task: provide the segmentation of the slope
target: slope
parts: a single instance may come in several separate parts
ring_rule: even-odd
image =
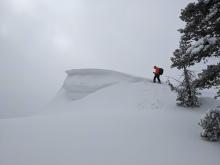
[[[57,95],[54,100],[54,102],[58,102],[66,100],[77,100],[82,98],[103,88],[114,85],[118,83],[125,82],[135,82],[142,81],[145,79],[137,77],[136,77],[126,74],[114,71],[109,70],[97,69],[71,69],[73,70],[68,70],[66,71],[67,75],[67,77],[64,82],[62,87],[59,91]]]
[[[206,98],[202,98],[203,106],[197,109],[186,109],[175,107],[175,94],[171,93],[169,89],[166,85],[153,84],[143,78],[138,81],[125,81],[111,74],[111,76],[118,80],[114,85],[107,86],[91,92],[84,97],[73,101],[65,96],[62,100],[67,100],[56,107],[56,113],[50,111],[49,113],[31,117],[0,120],[0,129],[1,133],[0,144],[0,165],[61,165],[70,165],[74,164],[83,165],[132,165],[136,164],[141,165],[151,164],[158,165],[186,165],[184,164],[193,165],[197,164],[204,165],[210,164],[218,165],[220,161],[219,153],[220,147],[220,143],[209,143],[199,138],[199,128],[198,123],[201,113],[209,107],[218,103],[217,101]],[[92,83],[96,84],[97,77],[95,78],[91,75]],[[78,81],[85,78],[79,74]],[[87,81],[84,85],[89,86],[91,81]],[[72,81],[74,86],[77,81]],[[99,83],[102,75],[99,76]],[[105,75],[105,81],[108,76]],[[52,109],[55,108],[53,103]]]

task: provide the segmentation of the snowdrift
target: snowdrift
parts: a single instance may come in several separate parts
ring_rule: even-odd
[[[77,100],[82,98],[103,88],[111,86],[119,83],[126,82],[137,82],[145,80],[142,78],[136,77],[126,74],[118,72],[108,70],[98,69],[72,69],[74,70],[70,70],[66,71],[67,75],[67,78],[66,78],[62,87],[58,93],[55,99],[56,101],[64,99],[65,100]]]

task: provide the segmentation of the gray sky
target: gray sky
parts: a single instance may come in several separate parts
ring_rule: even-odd
[[[149,0],[50,0],[0,0],[0,73],[1,77],[0,92],[0,116],[4,113],[19,113],[22,111],[31,111],[31,107],[38,107],[47,103],[56,93],[61,86],[66,75],[64,71],[68,69],[81,68],[99,68],[115,70],[149,78],[152,78],[152,66],[157,65],[165,68],[165,75],[172,75],[170,69],[170,58],[174,50],[178,45],[180,35],[177,31],[183,24],[179,18],[180,10],[193,0],[157,0],[153,1]]]

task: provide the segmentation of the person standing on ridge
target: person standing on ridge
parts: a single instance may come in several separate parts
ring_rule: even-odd
[[[160,79],[160,75],[164,74],[163,73],[163,69],[156,66],[154,66],[154,72],[153,72],[155,76],[154,77],[153,82],[156,83],[156,78],[160,84],[161,83]]]

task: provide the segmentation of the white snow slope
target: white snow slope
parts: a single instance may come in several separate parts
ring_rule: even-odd
[[[72,69],[74,70],[70,70],[66,71],[67,75],[67,77],[61,89],[58,93],[55,99],[56,101],[54,102],[60,102],[61,100],[65,101],[68,100],[75,100],[80,99],[103,88],[119,83],[126,82],[137,82],[142,80],[143,82],[143,78],[140,78],[132,76],[122,73],[113,71],[98,69]]]
[[[201,100],[203,104],[201,108],[193,109],[187,109],[176,107],[175,102],[175,94],[170,92],[168,86],[161,84],[154,84],[147,80],[112,71],[89,69],[67,71],[68,75],[62,88],[58,94],[50,108],[47,112],[35,116],[20,118],[0,119],[0,165],[198,165],[220,165],[220,142],[213,143],[202,140],[199,134],[201,129],[197,124],[202,113],[210,107],[219,103],[215,100],[207,98]]]

